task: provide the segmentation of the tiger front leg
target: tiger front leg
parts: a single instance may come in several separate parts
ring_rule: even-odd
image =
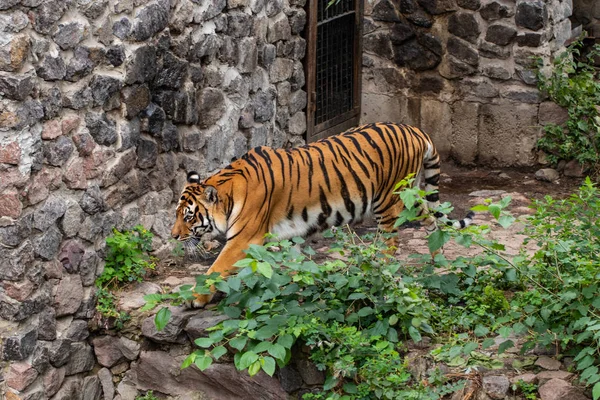
[[[263,244],[263,237],[250,240],[235,239],[227,242],[221,251],[219,255],[213,264],[206,273],[206,276],[216,272],[222,277],[226,277],[236,272],[237,268],[233,264],[246,257],[244,251],[248,248],[250,244]],[[186,306],[190,308],[204,308],[213,298],[216,290],[214,286],[210,286],[211,294],[193,294],[194,299],[186,303]]]

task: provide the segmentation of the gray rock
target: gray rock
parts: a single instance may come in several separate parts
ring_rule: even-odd
[[[102,388],[100,380],[97,376],[89,376],[84,378],[82,388],[82,392],[83,400],[102,400]]]
[[[299,111],[301,111],[305,109],[307,105],[307,93],[302,90],[298,90],[293,92],[289,100],[289,113],[292,115]]]
[[[221,47],[223,42],[221,38],[214,34],[205,34],[198,37],[198,40],[194,44],[190,52],[190,60],[194,62],[201,62],[199,61],[207,62],[211,61],[216,55]]]
[[[66,378],[62,386],[54,396],[51,400],[83,400],[82,395],[82,377],[77,377],[71,376]]]
[[[35,368],[38,373],[42,374],[50,368],[50,358],[49,351],[48,347],[44,345],[40,342],[38,342],[31,356],[31,365]]]
[[[429,14],[436,15],[446,13],[451,11],[455,11],[457,8],[454,0],[418,0],[418,2]]]
[[[314,363],[309,360],[303,359],[299,359],[295,361],[296,367],[300,374],[304,382],[309,385],[322,385],[325,380],[325,375],[323,371],[319,371]]]
[[[483,377],[482,386],[486,393],[493,399],[504,399],[509,391],[510,383],[507,377],[503,375],[489,375]]]
[[[52,87],[46,90],[42,90],[41,95],[41,99],[43,110],[44,117],[47,119],[55,118],[58,115],[62,108],[62,94],[60,90],[56,87]]]
[[[35,85],[35,80],[32,74],[17,74],[4,72],[0,72],[0,94],[6,98],[14,100],[24,100],[32,91]]]
[[[88,322],[80,319],[76,319],[72,321],[67,330],[64,334],[63,337],[74,342],[80,342],[86,340],[89,336],[89,331],[88,326]]]
[[[586,170],[586,166],[582,165],[576,160],[571,160],[565,164],[564,170],[563,172],[565,176],[570,177],[583,177],[585,174]]]
[[[485,5],[480,9],[480,14],[485,20],[492,21],[504,18],[512,17],[514,14],[514,9],[505,4],[503,4],[497,1],[493,1]]]
[[[79,203],[82,210],[91,215],[101,212],[106,210],[106,205],[102,196],[102,193],[97,185],[92,185],[85,191]]]
[[[53,366],[58,368],[67,363],[69,359],[72,352],[72,342],[69,340],[63,339],[59,339],[52,342],[45,342],[49,349],[50,362]]]
[[[253,102],[254,114],[254,118],[256,122],[265,122],[273,118],[275,113],[275,95],[271,90],[267,91],[259,90],[254,97]]]
[[[542,43],[544,38],[543,34],[537,33],[525,32],[518,35],[516,39],[519,46],[535,47],[539,47]]]
[[[81,1],[81,0],[77,2],[78,9],[79,8],[85,16],[91,19],[95,19],[101,16],[104,12],[108,3],[108,0],[87,0]]]
[[[448,53],[460,60],[470,65],[476,66],[479,62],[479,56],[477,50],[468,44],[468,42],[462,40],[456,37],[449,37],[447,44],[447,49]]]
[[[122,122],[120,125],[121,148],[120,146],[119,151],[124,151],[137,146],[139,142],[140,136],[140,122],[137,118],[133,120],[128,122]]]
[[[150,168],[155,166],[158,155],[158,146],[154,141],[141,138],[138,145],[137,150],[137,166],[143,169]]]
[[[21,321],[28,318],[44,309],[50,301],[51,293],[50,295],[51,285],[49,282],[40,287],[39,289],[22,302],[17,301],[8,297],[4,293],[0,293],[0,317],[12,321]]]
[[[66,366],[66,375],[68,376],[92,370],[95,364],[94,354],[91,346],[85,342],[76,342],[72,344],[72,351],[71,356]]]
[[[104,106],[106,103],[108,101],[120,91],[123,86],[123,82],[119,79],[112,76],[106,75],[94,75],[90,83],[90,87],[92,92],[92,96],[94,100],[94,106]],[[87,121],[87,115],[86,117],[86,123]]]
[[[42,34],[49,34],[54,26],[62,17],[68,7],[68,3],[62,0],[47,0],[42,3],[38,7],[31,11],[33,28],[38,32]]]
[[[241,38],[237,44],[237,65],[239,73],[250,73],[254,71],[258,63],[258,52],[257,43],[255,38]]]
[[[535,365],[546,370],[559,370],[561,366],[561,362],[550,357],[543,355],[536,360]]]
[[[123,45],[116,45],[108,48],[106,52],[106,58],[112,66],[117,67],[123,64],[125,60],[125,53]]]
[[[154,46],[144,45],[135,50],[126,63],[126,77],[125,81],[127,84],[151,82],[154,78],[157,72],[157,53]]]
[[[66,74],[66,66],[61,56],[54,57],[50,55],[46,55],[46,57],[42,61],[36,68],[37,75],[41,78],[47,81],[51,81],[60,80],[64,78]]]
[[[76,318],[91,319],[95,315],[96,309],[97,298],[96,293],[96,287],[85,287],[84,290],[84,296],[81,305],[73,316]]]
[[[77,110],[82,109],[87,107],[91,105],[93,101],[92,93],[90,87],[87,85],[79,87],[68,90],[63,93],[63,106]]]
[[[118,20],[113,24],[112,29],[113,34],[120,39],[123,40],[128,37],[131,31],[132,27],[131,21],[127,17],[123,17]]]
[[[51,307],[47,307],[39,314],[38,331],[38,339],[47,341],[51,341],[55,339],[57,335],[56,326],[56,315],[55,310]]]
[[[43,231],[53,225],[59,218],[63,216],[67,209],[67,205],[65,200],[55,195],[51,195],[44,203],[43,206],[34,212],[34,225],[36,229]]]
[[[52,226],[53,227],[48,228],[36,242],[34,245],[34,250],[37,255],[46,260],[51,260],[57,255],[59,246],[62,240],[62,234],[56,227]]]
[[[513,42],[516,37],[517,33],[516,29],[510,26],[498,24],[496,24],[488,27],[485,38],[486,41],[491,42],[497,44],[501,46],[505,46]]]
[[[300,389],[303,385],[303,381],[301,376],[297,369],[293,365],[289,364],[279,370],[278,375],[279,381],[283,389],[288,393],[292,393]]]
[[[54,300],[54,305],[56,309],[56,313],[57,317],[73,314],[79,309],[83,299],[83,287],[80,275],[66,275],[59,282]]]
[[[554,169],[550,168],[539,169],[535,174],[535,178],[542,181],[553,182],[558,180],[560,176],[558,172]]]
[[[236,38],[245,37],[250,33],[253,21],[252,16],[242,11],[233,10],[227,14],[227,34],[232,37]]]
[[[474,191],[469,193],[469,196],[474,197],[497,197],[501,195],[506,193],[506,191],[504,190],[477,190],[479,191]]]
[[[131,34],[132,38],[138,41],[143,41],[148,39],[165,28],[168,24],[169,16],[170,0],[158,0],[153,2],[142,8],[136,13]]]
[[[269,68],[269,78],[272,83],[275,83],[287,80],[291,77],[294,71],[294,61],[289,59],[283,58],[276,58]]]
[[[517,26],[537,31],[544,27],[548,19],[548,12],[545,3],[539,0],[532,1],[522,2],[518,4],[515,16],[515,22]]]
[[[88,75],[94,70],[95,64],[90,58],[90,50],[82,46],[77,46],[73,51],[73,56],[69,62],[66,67],[66,73],[65,78],[66,80],[74,82]]]
[[[105,399],[112,399],[114,396],[115,390],[111,372],[106,368],[99,369],[98,376],[101,384]]]
[[[82,283],[84,287],[90,286],[94,284],[99,258],[95,252],[91,251],[86,251],[83,255],[79,268],[80,275],[82,279]]]
[[[280,40],[287,40],[291,38],[291,29],[288,18],[286,17],[284,13],[280,13],[275,17],[270,19],[268,26],[267,39],[269,43],[274,43]]]
[[[176,343],[183,344],[187,342],[183,329],[189,318],[195,313],[191,311],[182,311],[181,309],[171,308],[172,314],[169,321],[163,330],[159,331],[156,327],[154,321],[154,316],[145,319],[142,324],[142,335],[155,342],[162,343]]]
[[[7,10],[18,4],[22,0],[0,0],[0,10]]]
[[[482,57],[490,58],[507,59],[510,57],[511,53],[510,48],[508,47],[499,46],[495,44],[485,41],[481,41],[479,45],[479,52]]]
[[[292,90],[297,90],[302,88],[305,84],[305,76],[304,72],[303,65],[300,61],[296,61],[294,64],[294,68],[290,79],[291,87]]]
[[[174,150],[178,150],[180,147],[179,134],[177,128],[171,121],[167,121],[164,126],[161,136],[161,140],[159,143],[159,148],[160,152],[166,152]]]
[[[183,86],[187,73],[188,62],[177,57],[172,52],[167,52],[163,57],[159,66],[159,71],[155,78],[154,86],[163,86],[175,89],[179,89]]]
[[[216,123],[224,114],[226,110],[225,99],[223,92],[217,89],[209,88],[197,91],[196,103],[198,108],[198,125],[202,128],[207,128]]]
[[[200,337],[207,337],[209,333],[207,329],[212,327],[225,320],[230,319],[226,315],[217,313],[213,311],[209,310],[204,310],[193,316],[189,319],[185,325],[184,330],[192,341]]]
[[[22,327],[14,334],[3,339],[2,348],[2,360],[7,361],[20,361],[26,359],[35,349],[38,336],[38,331],[36,327],[32,325],[29,325]]]
[[[107,146],[113,144],[117,141],[118,137],[115,126],[116,125],[114,121],[107,118],[106,113],[88,112],[85,117],[86,125],[91,135],[94,139],[96,143]]]
[[[59,24],[56,32],[53,37],[55,43],[59,45],[62,50],[67,50],[73,48],[87,36],[88,26],[78,21],[74,21],[63,24]]]
[[[414,70],[422,71],[434,68],[440,63],[441,59],[440,55],[435,52],[430,50],[417,41],[412,40],[398,46],[394,46],[394,62],[399,66],[404,67],[408,67]]]
[[[466,9],[473,10],[475,11],[479,9],[481,5],[481,1],[479,0],[457,0],[457,4],[461,7]]]
[[[48,164],[59,167],[64,165],[67,161],[73,152],[74,148],[73,143],[71,139],[65,136],[61,136],[57,139],[52,141],[44,141],[43,146],[43,153],[44,157]]]
[[[453,34],[472,43],[476,43],[481,30],[477,20],[473,14],[459,11],[451,15],[448,21],[448,31]]]
[[[502,80],[509,80],[512,76],[511,72],[502,66],[498,65],[488,65],[483,68],[482,73],[486,76],[492,78]]]
[[[119,339],[118,345],[121,352],[128,360],[132,361],[137,359],[139,355],[141,347],[140,343],[122,336]]]
[[[307,19],[305,10],[301,8],[292,8],[288,14],[289,21],[292,35],[298,35],[303,31],[306,24]]]
[[[62,384],[64,380],[65,376],[65,368],[58,368],[49,367],[42,377],[42,382],[44,391],[47,396],[52,396],[58,391]]]
[[[61,221],[61,228],[63,232],[67,238],[74,237],[77,233],[83,220],[83,212],[80,206],[76,202],[70,201],[67,208]],[[90,138],[91,141],[91,135]]]
[[[93,349],[99,364],[109,368],[115,365],[124,359],[124,355],[121,351],[119,338],[111,336],[99,336],[92,340]]]

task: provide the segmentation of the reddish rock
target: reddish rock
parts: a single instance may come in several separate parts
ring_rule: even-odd
[[[83,299],[83,288],[81,278],[79,275],[66,275],[60,281],[57,287],[54,302],[57,317],[73,314],[79,309]]]
[[[78,151],[80,156],[87,156],[91,155],[96,147],[96,144],[91,135],[86,131],[73,135],[72,138]]]
[[[19,391],[22,391],[28,387],[38,376],[38,372],[29,364],[24,362],[18,363],[13,363],[10,367],[6,380],[8,386]]]
[[[542,385],[548,381],[552,379],[559,379],[567,381],[572,378],[574,374],[566,371],[558,370],[553,370],[551,371],[543,371],[537,374],[536,379],[538,379],[540,385]]]
[[[572,161],[567,162],[564,167],[563,174],[568,177],[581,177],[585,176],[586,169],[584,165],[583,167],[579,162],[575,160],[570,160]]]
[[[580,390],[572,386],[567,382],[561,379],[554,378],[542,385],[539,389],[540,400],[588,400],[588,397],[583,394]]]
[[[3,282],[3,287],[6,294],[10,297],[14,299],[19,301],[23,301],[27,299],[31,294],[35,288],[34,284],[29,280],[25,280],[20,282],[13,282],[7,281]]]
[[[91,156],[85,158],[83,164],[86,178],[91,180],[99,177],[103,174],[106,169],[106,162],[110,159],[114,157],[114,152],[110,150],[104,151],[98,151],[94,152]]]
[[[49,397],[53,395],[58,391],[62,384],[65,378],[66,371],[65,367],[57,368],[50,367],[45,373],[43,377],[43,385],[45,393]]]
[[[92,342],[98,363],[101,365],[109,368],[115,365],[124,359],[123,353],[121,352],[119,340],[117,337],[107,336],[102,336],[100,337],[96,337]]]
[[[520,375],[511,378],[510,382],[513,384],[518,383],[516,382],[522,381],[525,383],[535,383],[537,379],[536,375],[532,373],[528,373]]]
[[[68,188],[73,189],[87,189],[87,183],[86,174],[84,168],[84,162],[81,158],[76,158],[70,162],[67,168],[63,177],[63,180],[66,184]]]
[[[0,188],[0,192],[4,192],[7,188],[20,188],[24,186],[29,181],[29,176],[22,174],[16,166],[14,167],[9,167],[2,171],[1,170]]]
[[[59,187],[61,175],[61,168],[44,167],[34,177],[27,191],[28,193],[27,197],[31,205],[36,204],[44,200],[48,197],[50,190],[54,190]]]
[[[558,361],[554,359],[547,356],[541,356],[536,360],[535,365],[540,367],[546,370],[557,370],[561,367],[561,363]]]
[[[41,136],[42,139],[49,140],[54,139],[62,135],[62,131],[61,124],[58,120],[51,120],[44,123],[44,124]]]
[[[0,145],[0,163],[4,163],[9,164],[18,165],[20,161],[21,157],[21,148],[17,142],[12,142],[6,145]]]
[[[21,214],[23,206],[20,200],[17,192],[14,191],[4,192],[5,193],[0,194],[0,217],[7,216],[13,218],[18,218]]]
[[[47,279],[61,279],[63,275],[63,267],[61,263],[57,260],[51,260],[53,261],[45,262],[43,265],[44,273],[44,277]]]
[[[71,115],[73,116],[68,116],[63,118],[61,122],[62,133],[63,135],[67,135],[78,128],[80,124],[80,118],[75,115]]]

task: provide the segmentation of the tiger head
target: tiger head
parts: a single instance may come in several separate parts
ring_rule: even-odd
[[[219,199],[216,188],[201,182],[198,173],[193,171],[188,173],[187,178],[187,183],[180,198],[176,211],[176,220],[171,232],[173,238],[180,241],[196,244],[201,241],[208,241],[225,232],[226,221],[224,215],[220,209]]]

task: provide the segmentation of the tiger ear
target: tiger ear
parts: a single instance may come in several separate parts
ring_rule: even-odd
[[[190,183],[196,183],[200,182],[200,177],[198,173],[194,171],[190,171],[187,175],[187,182]]]
[[[204,194],[206,199],[209,203],[216,203],[217,199],[218,199],[217,194],[217,190],[215,187],[211,186],[207,186],[206,185]]]

